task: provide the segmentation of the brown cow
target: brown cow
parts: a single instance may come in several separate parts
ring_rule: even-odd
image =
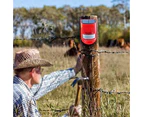
[[[64,55],[65,57],[68,56],[77,56],[78,53],[75,47],[70,48],[69,51],[68,49]]]
[[[126,41],[122,38],[119,38],[117,41],[119,47],[120,47],[126,50],[130,50],[130,43],[128,42],[124,42]]]
[[[123,47],[125,44],[125,40],[123,38],[119,38],[118,40],[117,38],[117,42],[118,46]]]
[[[74,40],[69,40],[68,45],[71,49],[74,45]]]
[[[130,43],[129,42],[124,44],[123,49],[128,50],[130,50]]]
[[[80,51],[80,44],[79,43],[77,44],[73,41],[75,40],[69,40],[68,44],[70,48],[69,51],[68,49],[64,55],[65,56],[76,56],[80,54],[79,49]]]

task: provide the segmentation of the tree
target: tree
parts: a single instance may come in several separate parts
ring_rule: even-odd
[[[99,27],[99,35],[100,41],[99,43],[103,45],[105,44],[107,39],[110,38],[115,38],[119,35],[121,31],[117,29],[125,30],[123,28],[124,20],[124,16],[122,8],[123,7],[119,4],[114,4],[114,6],[110,8],[103,5],[97,6],[86,7],[82,5],[79,7],[75,7],[73,8],[68,5],[65,6],[60,8],[56,8],[55,6],[43,6],[43,8],[32,8],[28,9],[24,8],[17,8],[12,10],[14,11],[13,18],[13,29],[14,37],[15,39],[18,33],[16,32],[20,32],[20,35],[22,39],[26,38],[27,31],[29,31],[30,38],[40,39],[44,38],[48,39],[49,38],[64,36],[68,37],[69,36],[76,36],[76,37],[80,35],[79,22],[80,17],[84,15],[97,15],[98,19]],[[129,18],[130,11],[126,9],[125,15],[126,19],[126,23],[130,21],[130,16]],[[126,30],[125,33],[127,32]]]
[[[127,15],[127,11],[129,11],[129,6],[130,8],[129,4],[130,0],[112,0],[112,1],[119,10],[121,14],[122,12],[123,16],[124,28],[127,28],[126,23],[127,20],[126,20],[128,16]],[[129,21],[129,20],[128,19],[128,21]]]
[[[118,27],[122,22],[123,16],[122,15],[117,8],[113,6],[113,7],[110,8],[109,13],[109,18],[108,16],[109,20],[109,25],[113,27]]]
[[[109,24],[109,19],[110,21],[109,16],[109,10],[111,9],[103,5],[99,5],[101,6],[93,7],[93,13],[98,16],[98,20],[99,24]]]

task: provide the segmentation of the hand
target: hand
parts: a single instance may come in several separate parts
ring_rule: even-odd
[[[82,106],[80,105],[76,106],[72,105],[72,107],[71,105],[69,109],[70,117],[80,117],[81,115],[82,110]]]
[[[75,73],[77,74],[81,69],[83,64],[82,63],[85,56],[86,55],[82,55],[80,54],[77,59],[77,62],[74,68]]]

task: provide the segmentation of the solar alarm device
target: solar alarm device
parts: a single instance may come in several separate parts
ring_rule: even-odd
[[[90,45],[95,43],[97,39],[96,38],[96,30],[97,32],[96,25],[96,20],[94,19],[80,19],[80,37],[82,42],[87,45]]]

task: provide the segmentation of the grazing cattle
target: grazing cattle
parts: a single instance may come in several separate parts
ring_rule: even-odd
[[[69,40],[68,45],[71,49],[74,45],[74,40]]]
[[[64,55],[65,57],[68,56],[77,56],[78,53],[75,47],[70,48],[69,51],[68,49]]]
[[[112,47],[117,46],[117,40],[115,39],[116,40],[109,39],[106,46],[108,47]]]
[[[123,47],[125,44],[125,40],[123,38],[119,38],[118,40],[117,38],[117,42],[119,47]]]
[[[130,43],[128,42],[124,42],[126,41],[122,38],[120,38],[117,40],[118,42],[119,47],[126,50],[130,50]]]
[[[65,57],[68,56],[76,56],[81,53],[79,51],[80,49],[80,44],[78,42],[78,44],[73,41],[75,40],[69,40],[68,44],[70,48],[70,49],[66,51],[64,55]]]
[[[113,47],[117,46],[126,50],[130,50],[130,43],[128,42],[127,44],[124,39],[125,38],[120,38],[118,39],[114,39],[116,40],[109,39],[106,46],[109,47]]]
[[[122,48],[126,50],[130,50],[130,43],[128,42],[127,44],[126,42]]]

